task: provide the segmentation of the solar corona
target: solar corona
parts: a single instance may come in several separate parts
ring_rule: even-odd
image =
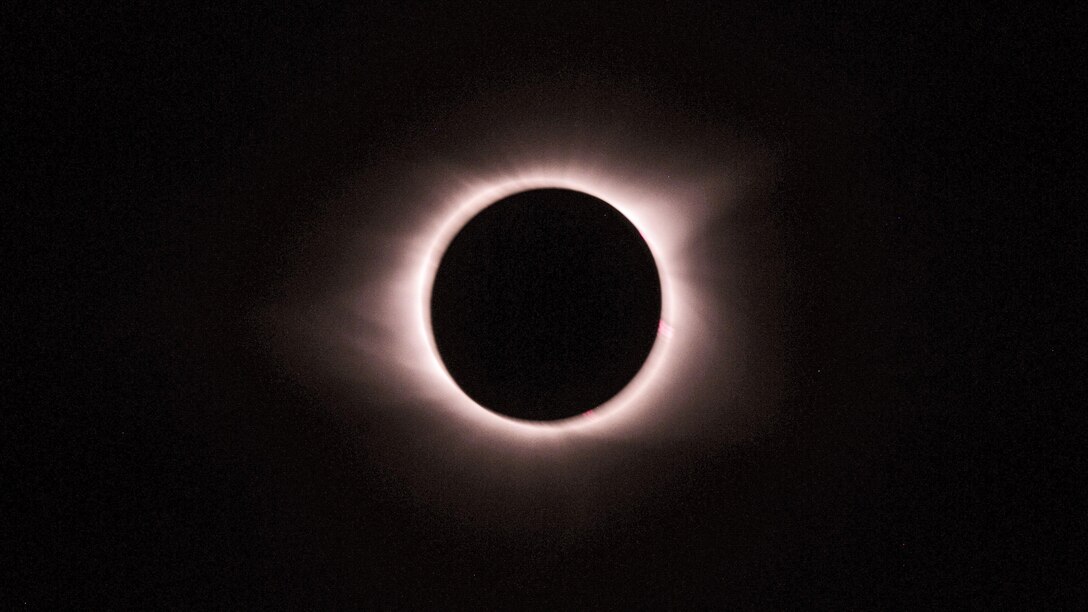
[[[497,524],[513,520],[545,487],[560,486],[589,521],[620,506],[634,485],[657,477],[665,464],[651,460],[655,449],[716,444],[761,405],[744,379],[771,363],[749,342],[750,312],[741,308],[757,295],[738,283],[746,273],[745,249],[759,232],[735,212],[750,201],[767,172],[761,152],[707,130],[693,131],[665,117],[656,123],[612,116],[613,125],[540,111],[511,117],[468,115],[449,121],[442,139],[425,138],[419,149],[362,171],[329,209],[337,226],[325,241],[334,267],[321,294],[300,296],[300,366],[339,394],[328,406],[369,429],[359,443],[372,443],[374,455],[423,500],[474,515],[485,502]]]
[[[428,137],[412,152],[360,172],[341,197],[337,219],[358,219],[326,242],[337,249],[326,295],[312,298],[302,318],[315,375],[343,381],[347,399],[335,408],[392,427],[408,427],[436,462],[455,461],[466,470],[488,470],[488,461],[512,474],[617,446],[708,434],[707,422],[721,412],[705,406],[715,393],[743,393],[731,385],[741,370],[746,328],[731,294],[721,288],[744,273],[729,244],[706,236],[710,228],[734,231],[727,219],[767,173],[759,152],[707,130],[694,131],[664,114],[659,121],[638,121],[635,108],[613,114],[609,124],[591,120],[591,111],[542,108],[483,116],[472,113],[448,122],[441,141]]]
[[[372,317],[389,331],[378,367],[387,379],[397,381],[401,393],[424,400],[439,413],[474,429],[480,435],[535,440],[536,444],[601,434],[614,435],[643,428],[647,413],[656,409],[658,421],[667,423],[677,410],[659,405],[685,383],[691,365],[713,350],[712,341],[701,331],[703,312],[714,307],[691,279],[708,266],[685,252],[689,239],[717,210],[704,199],[712,184],[694,190],[689,182],[657,180],[654,174],[638,173],[641,178],[630,178],[632,168],[617,163],[611,170],[598,160],[591,165],[575,158],[562,161],[530,160],[497,170],[482,169],[470,176],[436,181],[425,213],[414,219],[401,243],[398,263],[384,271],[384,283],[371,283],[384,302]],[[432,321],[432,295],[443,258],[460,231],[484,210],[508,197],[537,190],[564,190],[584,195],[618,212],[643,241],[657,275],[660,304],[659,319],[652,324],[654,339],[643,362],[628,382],[598,405],[589,402],[570,407],[569,414],[540,418],[511,416],[479,402],[462,388],[448,369]]]

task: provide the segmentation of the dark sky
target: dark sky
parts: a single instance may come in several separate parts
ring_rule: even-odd
[[[16,605],[88,604],[115,607],[444,607],[509,602],[556,607],[849,607],[1056,602],[1069,594],[1056,560],[1076,557],[1080,521],[1039,512],[1042,506],[1080,507],[1066,477],[1084,462],[1064,454],[1054,469],[1030,468],[1034,443],[1065,449],[1075,435],[1065,395],[1042,380],[1055,364],[1073,365],[1042,337],[1023,335],[1026,312],[1048,317],[1065,293],[1027,270],[1024,258],[1058,260],[1055,214],[977,203],[998,198],[998,180],[1025,167],[1054,171],[1043,148],[998,152],[1018,133],[1003,118],[1030,105],[1008,79],[1037,77],[1019,62],[1045,29],[1058,50],[1073,39],[1032,16],[944,11],[858,12],[806,2],[781,10],[688,2],[643,9],[552,3],[533,9],[465,2],[436,6],[335,7],[274,2],[253,7],[188,9],[120,4],[108,11],[61,5],[4,15],[5,74],[17,84],[4,94],[6,162],[16,178],[14,324],[28,342],[15,369],[17,417],[5,440],[21,476],[7,491],[5,589]],[[326,409],[336,391],[286,374],[251,331],[252,309],[279,299],[302,261],[318,261],[313,238],[338,210],[323,208],[354,169],[411,152],[420,130],[488,92],[553,83],[642,91],[672,114],[734,128],[775,150],[776,170],[766,210],[783,263],[780,334],[769,338],[785,373],[781,412],[761,434],[694,456],[674,448],[648,450],[653,460],[678,466],[643,502],[590,529],[493,530],[416,497],[375,456],[379,429]],[[345,223],[397,214],[361,205]],[[994,390],[1016,379],[1045,391]],[[1042,181],[1019,184],[1026,200]]]

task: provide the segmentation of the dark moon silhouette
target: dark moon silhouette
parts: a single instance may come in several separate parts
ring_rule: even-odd
[[[661,311],[661,285],[654,259],[645,241],[630,221],[608,203],[584,193],[565,189],[540,189],[514,194],[481,211],[457,234],[442,257],[431,294],[431,321],[439,355],[454,380],[469,397],[489,410],[519,419],[538,421],[557,420],[579,415],[606,402],[627,385],[643,365],[655,342]]]

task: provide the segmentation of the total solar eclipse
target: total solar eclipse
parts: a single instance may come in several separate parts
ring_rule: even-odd
[[[553,421],[580,415],[604,403],[621,391],[641,369],[657,338],[662,304],[661,284],[653,255],[638,230],[623,214],[603,200],[578,191],[551,188],[519,192],[495,202],[470,219],[450,243],[442,257],[435,276],[430,299],[431,324],[436,347],[445,368],[463,392],[482,407],[513,418],[532,421]]]

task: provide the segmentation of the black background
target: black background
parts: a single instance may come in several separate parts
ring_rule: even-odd
[[[6,174],[14,178],[8,292],[17,359],[7,370],[13,419],[4,436],[18,478],[5,489],[5,590],[17,605],[70,604],[309,607],[383,605],[441,607],[516,600],[538,605],[816,607],[1054,602],[1081,592],[1066,570],[1083,550],[1083,499],[1072,485],[1084,462],[1072,450],[1080,422],[1068,384],[1084,366],[1084,351],[1068,352],[1057,337],[1080,338],[1058,316],[1071,290],[1052,275],[1068,249],[1054,188],[1074,177],[1051,145],[1072,143],[1073,127],[1045,109],[1066,110],[1069,82],[1054,60],[1084,58],[1074,10],[1041,17],[1010,13],[853,11],[805,2],[784,10],[690,4],[636,10],[582,3],[516,9],[472,3],[347,8],[271,3],[243,9],[116,5],[107,11],[57,5],[5,14],[4,37]],[[647,504],[585,534],[495,535],[410,498],[366,454],[366,429],[322,410],[321,392],[282,375],[247,331],[243,306],[269,300],[303,250],[319,202],[351,168],[397,147],[419,120],[497,86],[536,79],[636,82],[679,113],[730,120],[792,137],[801,153],[785,160],[775,220],[784,235],[788,390],[780,427],[691,463]],[[837,133],[839,160],[806,157],[806,137]],[[806,207],[805,184],[842,197]],[[839,168],[834,185],[820,184],[829,165]],[[1026,333],[1028,319],[1043,321],[1046,332]]]

